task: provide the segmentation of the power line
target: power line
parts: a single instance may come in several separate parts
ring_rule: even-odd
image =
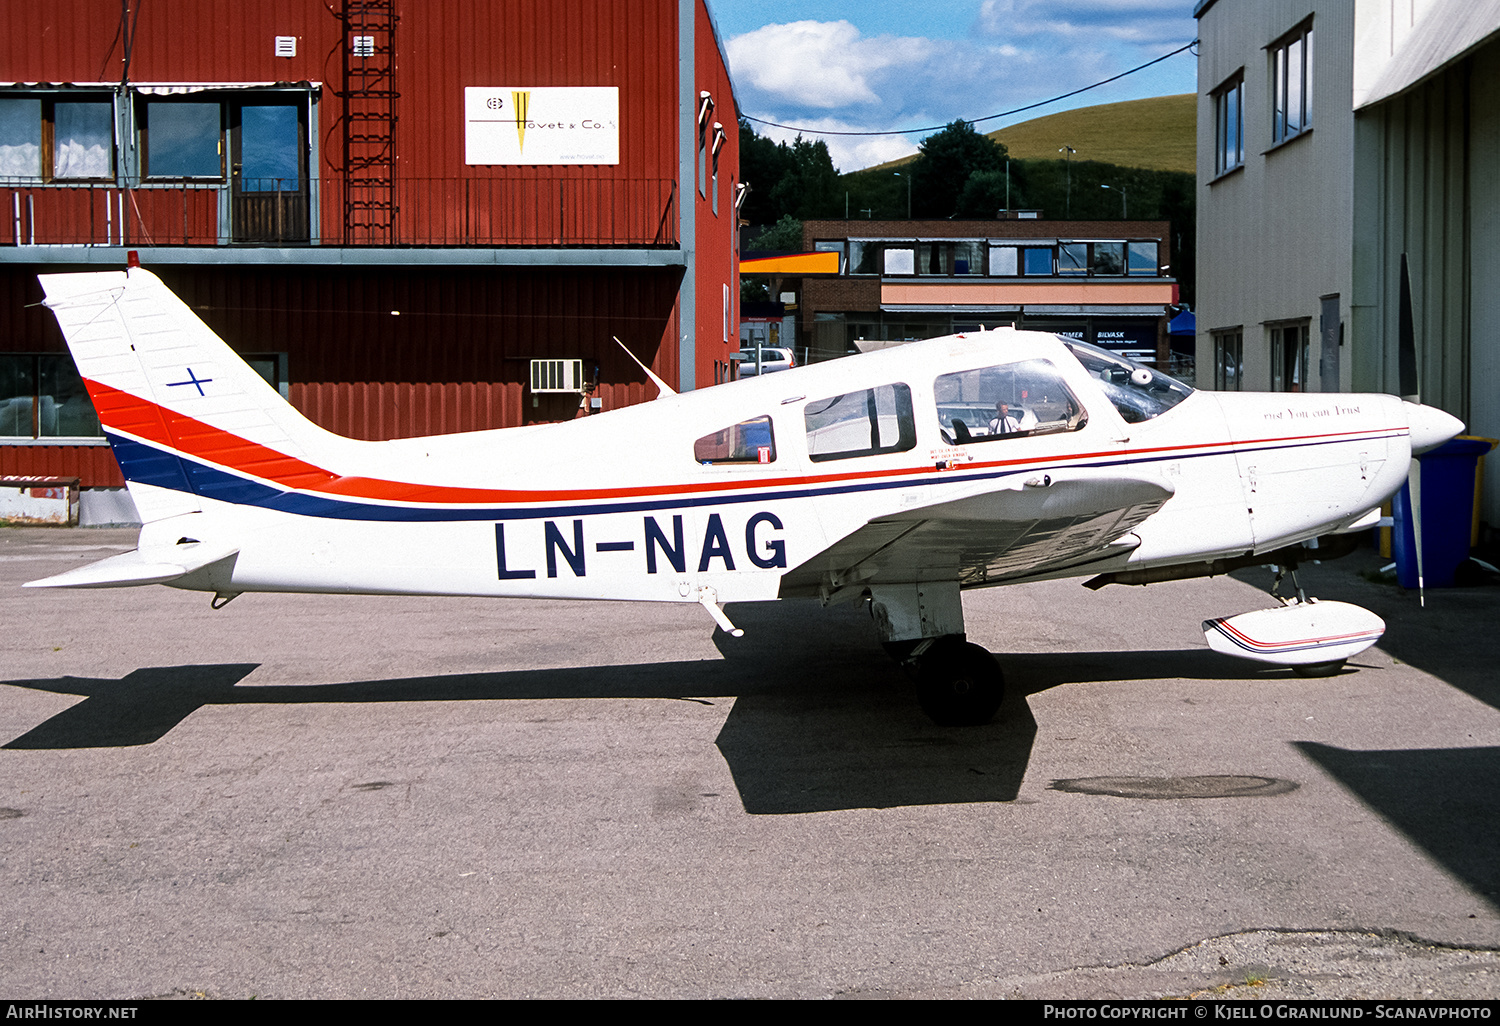
[[[973,119],[964,119],[965,123],[971,125],[1024,112],[1048,105],[1118,80],[1162,62],[1197,45],[1198,39],[1139,66],[1114,76],[1048,99],[1010,110]],[[822,130],[782,124],[742,114],[743,118],[748,121],[810,135],[839,136],[891,136],[940,131],[948,126],[941,125],[901,130],[879,131],[844,131]]]

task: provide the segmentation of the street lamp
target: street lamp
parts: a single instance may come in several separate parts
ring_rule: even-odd
[[[1058,152],[1065,152],[1066,172],[1066,209],[1065,217],[1071,218],[1071,209],[1070,205],[1071,197],[1071,185],[1070,164],[1071,156],[1078,151],[1070,146],[1066,146],[1060,148]]]
[[[912,215],[911,186],[911,173],[904,174],[900,172],[893,172],[893,176],[905,178],[908,186],[908,206],[907,219],[910,220]]]
[[[1122,220],[1128,220],[1128,195],[1127,188],[1122,185],[1117,187],[1122,195]],[[1102,184],[1101,189],[1109,190],[1113,187],[1108,184]]]

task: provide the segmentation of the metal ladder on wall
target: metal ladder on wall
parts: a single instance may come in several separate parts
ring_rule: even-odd
[[[344,244],[395,244],[397,218],[395,132],[396,128],[395,37],[397,20],[394,0],[344,0],[340,19],[344,24],[342,100],[344,104],[343,129],[344,157]]]

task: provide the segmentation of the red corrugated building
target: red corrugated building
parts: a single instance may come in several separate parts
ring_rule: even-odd
[[[0,53],[0,475],[74,475],[94,489],[123,483],[86,405],[35,276],[46,272],[123,267],[130,249],[319,425],[367,440],[489,428],[584,416],[651,398],[655,388],[611,339],[617,335],[661,377],[685,390],[727,380],[737,333],[738,116],[722,46],[702,0],[18,0],[6,5]]]

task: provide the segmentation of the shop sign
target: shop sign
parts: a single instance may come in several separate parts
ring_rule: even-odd
[[[469,165],[615,165],[619,163],[619,87],[543,87],[465,87],[465,163]]]

